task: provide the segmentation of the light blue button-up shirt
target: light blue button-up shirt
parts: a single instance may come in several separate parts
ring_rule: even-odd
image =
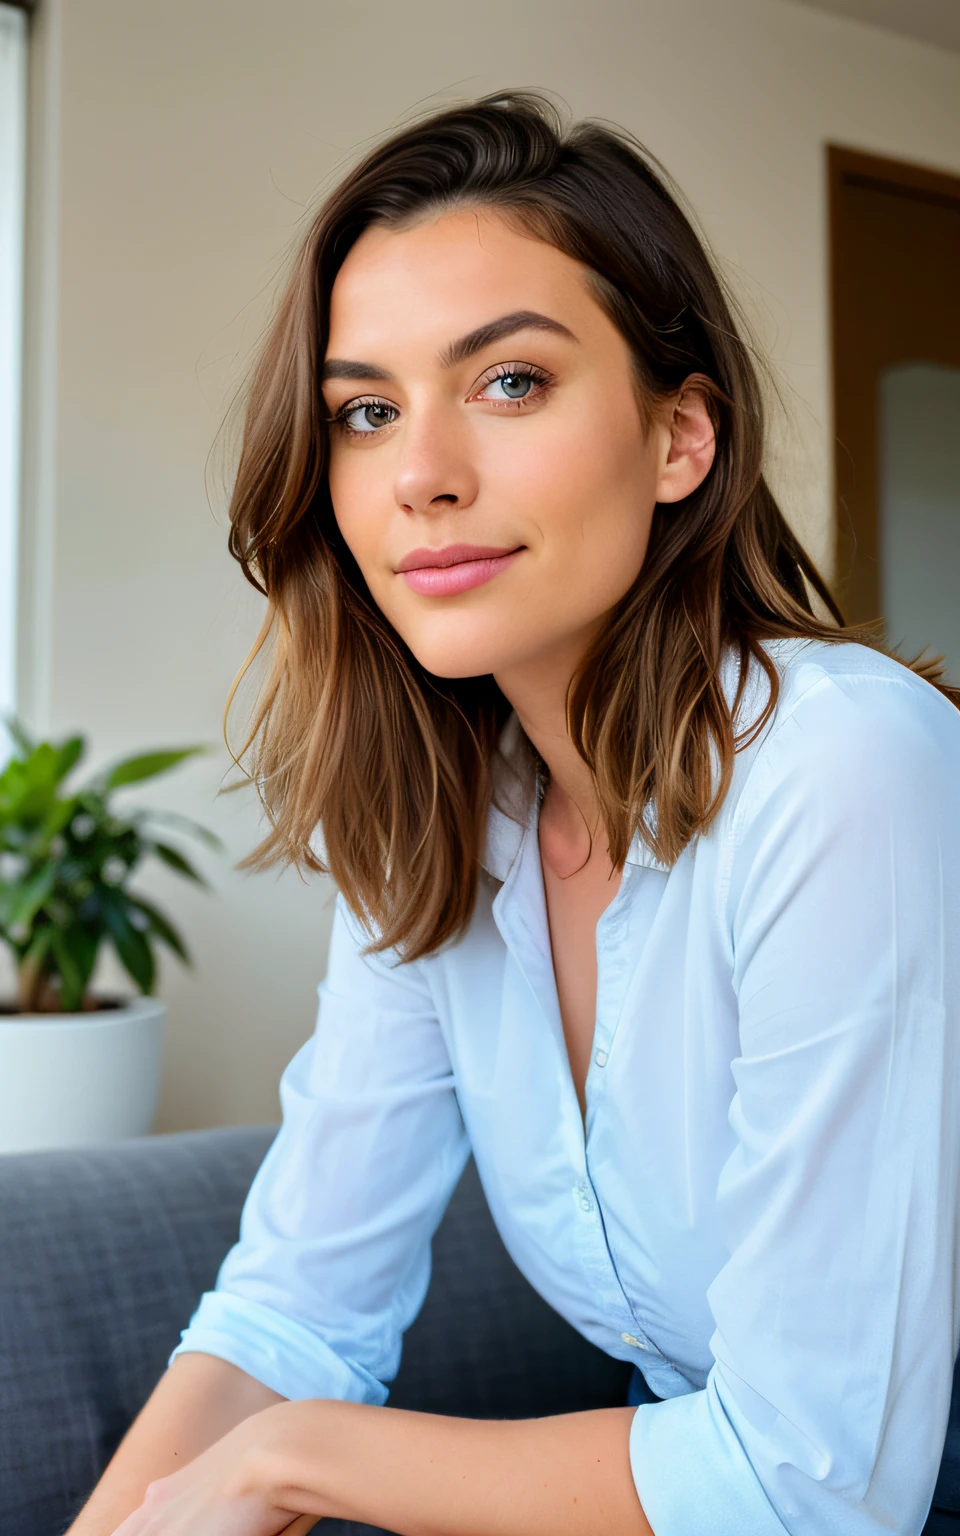
[[[598,990],[584,1129],[566,1051],[553,969],[538,843],[534,758],[514,715],[502,738],[475,913],[465,937],[414,963],[359,952],[369,937],[339,899],[315,1032],[283,1073],[283,1127],[252,1184],[239,1236],[177,1348],[223,1356],[289,1399],[329,1397],[383,1404],[430,1277],[430,1241],[472,1148],[496,1226],[516,1264],[551,1305],[607,1354],[637,1363],[660,1401],[636,1407],[628,1444],[637,1493],[656,1536],[915,1536],[925,1523],[943,1450],[960,1316],[960,711],[907,669],[854,643],[770,643],[784,683],[773,721],[737,755],[733,780],[715,823],[668,869],[635,837],[617,894],[597,924]],[[766,685],[755,669],[739,718],[754,719]]]

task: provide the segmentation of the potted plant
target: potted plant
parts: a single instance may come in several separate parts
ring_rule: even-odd
[[[137,808],[121,816],[113,806],[115,792],[170,769],[205,748],[193,747],[144,753],[121,761],[70,792],[64,784],[85,753],[86,738],[76,735],[57,744],[32,741],[18,721],[6,721],[14,751],[0,775],[0,936],[12,952],[18,980],[17,997],[0,1003],[0,1151],[94,1143],[148,1133],[154,1117],[159,1088],[165,1007],[154,995],[157,945],[162,944],[187,965],[191,958],[177,929],[149,900],[129,888],[131,879],[146,857],[154,855],[179,874],[206,886],[206,881],[178,848],[167,842],[162,825],[175,826],[220,850],[220,839],[185,816]],[[103,942],[107,941],[139,993],[125,998],[94,996],[89,987]]]

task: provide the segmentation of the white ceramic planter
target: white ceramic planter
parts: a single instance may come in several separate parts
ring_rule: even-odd
[[[159,1091],[166,1006],[154,997],[137,997],[122,1006],[69,1015],[45,1014],[0,1014],[0,1153],[97,1144],[147,1134],[153,1125]]]

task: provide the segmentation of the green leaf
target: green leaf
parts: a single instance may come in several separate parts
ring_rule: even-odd
[[[43,865],[22,882],[12,883],[6,888],[0,909],[0,921],[6,929],[18,926],[29,927],[52,892],[56,876],[56,866],[49,863]]]
[[[144,780],[169,770],[190,756],[204,752],[208,749],[203,746],[193,746],[188,748],[147,753],[134,756],[115,765],[107,774],[104,781],[107,788],[112,789]]]
[[[225,851],[225,844],[215,833],[188,817],[176,812],[165,810],[149,810],[142,813],[143,822],[147,823],[152,821],[178,827],[193,834],[204,842],[213,850],[219,852]]]
[[[44,925],[37,930],[29,945],[22,955],[20,961],[21,966],[26,964],[39,969],[51,946],[53,935],[55,931],[51,925]]]
[[[5,820],[16,820],[22,823],[41,819],[56,798],[56,769],[58,758],[56,749],[48,743],[41,743],[26,760],[11,759],[0,779],[0,807]]]
[[[81,736],[75,736],[62,743],[57,751],[56,782],[61,782],[69,773],[84,754],[86,747],[85,737]]]
[[[149,994],[154,987],[155,969],[154,957],[146,938],[135,929],[129,926],[125,932],[116,932],[111,935],[120,960],[129,974],[143,992]]]
[[[56,967],[61,977],[61,1007],[68,1012],[80,1011],[95,964],[100,937],[79,924],[75,923],[65,928],[52,930],[51,948]]]
[[[98,824],[108,819],[107,808],[103,793],[96,789],[86,786],[77,791],[74,797],[77,807],[92,817]]]
[[[79,1011],[84,989],[84,983],[63,931],[54,927],[51,931],[51,951],[54,962],[55,973],[59,974],[61,981],[61,1006],[65,1012],[74,1012]]]
[[[127,896],[128,905],[141,912],[149,921],[149,929],[172,950],[188,965],[192,964],[191,958],[181,936],[168,920],[149,902],[143,898]]]
[[[11,739],[18,750],[24,757],[29,756],[35,749],[36,744],[28,734],[21,722],[11,715],[4,715],[4,724]]]
[[[76,811],[76,801],[72,798],[66,798],[58,801],[51,805],[42,824],[41,831],[44,839],[51,838],[61,831],[72,818]]]
[[[128,973],[144,993],[150,993],[154,984],[155,966],[153,954],[145,937],[130,923],[123,900],[113,892],[104,891],[101,896],[101,909],[114,947],[121,962]]]
[[[154,842],[149,845],[159,858],[171,868],[208,889],[210,884],[204,878],[177,849],[162,843]]]

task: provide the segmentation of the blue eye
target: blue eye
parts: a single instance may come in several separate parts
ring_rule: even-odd
[[[509,399],[524,398],[533,387],[534,382],[532,374],[521,372],[505,374],[490,382],[500,385]]]
[[[544,371],[531,365],[509,364],[497,365],[494,376],[482,386],[481,394],[495,383],[502,388],[504,397],[499,400],[490,400],[495,405],[515,404],[519,405],[545,395],[552,382],[551,376]]]
[[[493,371],[493,377],[488,378],[470,399],[483,398],[486,390],[495,384],[502,388],[503,394],[500,399],[486,397],[489,404],[504,410],[508,405],[522,410],[524,406],[545,396],[553,383],[551,375],[533,365],[500,364]],[[328,420],[348,437],[372,437],[394,422],[400,413],[396,407],[376,397],[367,397],[347,402]]]

